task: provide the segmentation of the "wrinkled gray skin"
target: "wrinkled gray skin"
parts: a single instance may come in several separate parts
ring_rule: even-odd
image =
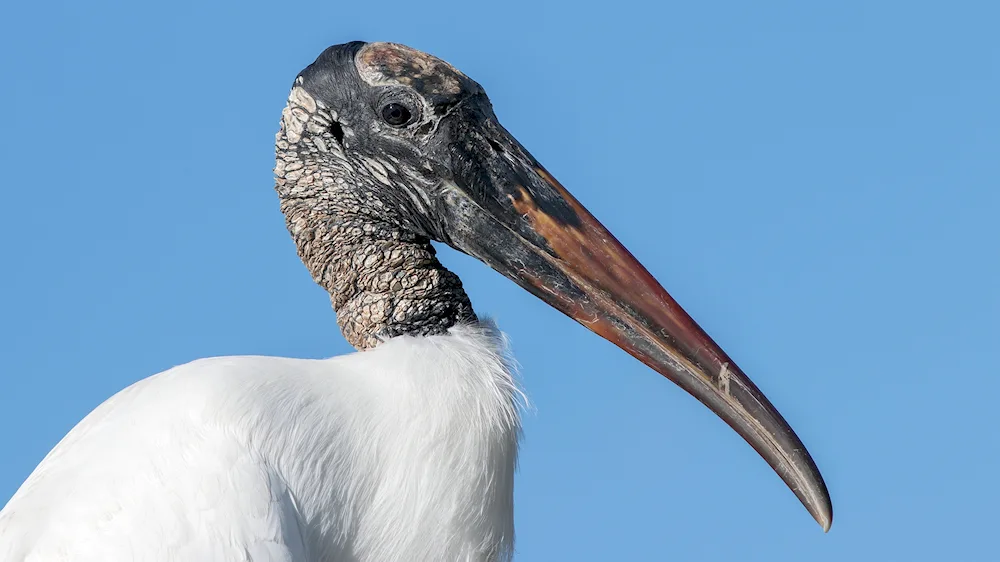
[[[359,350],[373,347],[386,338],[402,334],[423,335],[441,333],[456,323],[476,319],[459,280],[437,262],[429,240],[441,241],[480,260],[569,315],[590,299],[570,278],[542,230],[554,235],[580,233],[582,209],[499,123],[481,86],[442,60],[404,46],[388,43],[350,43],[329,48],[296,78],[277,138],[276,190],[299,254],[317,282],[329,291],[344,337]],[[389,124],[381,111],[390,102],[405,106],[413,117],[405,123]]]
[[[442,173],[423,154],[445,111],[441,110],[481,90],[478,85],[441,61],[397,45],[353,43],[330,48],[296,78],[276,139],[276,188],[287,225],[302,259],[315,281],[329,292],[343,336],[357,349],[372,348],[384,339],[402,334],[422,335],[442,333],[459,321],[475,321],[475,313],[458,277],[439,264],[429,238],[440,238],[428,217],[429,196],[440,182]],[[381,107],[394,100],[410,109],[414,121],[403,127],[390,126],[381,117]],[[421,71],[433,73],[434,80],[420,78]],[[431,68],[417,68],[413,64],[436,65]]]

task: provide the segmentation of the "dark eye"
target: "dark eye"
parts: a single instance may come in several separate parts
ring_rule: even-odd
[[[393,126],[401,126],[407,124],[411,118],[411,113],[409,109],[403,105],[398,103],[389,103],[383,107],[381,113],[384,120],[389,124]]]

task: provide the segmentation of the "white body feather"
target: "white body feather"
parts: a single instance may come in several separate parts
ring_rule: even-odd
[[[304,360],[262,357],[227,357],[198,360],[138,382],[105,402],[76,426],[37,467],[0,514],[0,561],[193,561],[234,560],[306,562],[479,561],[510,560],[513,540],[512,494],[519,428],[517,388],[508,363],[502,334],[489,324],[454,327],[447,336],[397,337],[369,351],[323,360]]]

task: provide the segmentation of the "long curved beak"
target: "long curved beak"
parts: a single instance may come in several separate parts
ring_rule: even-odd
[[[442,186],[444,241],[477,258],[602,337],[609,340],[697,398],[740,434],[772,467],[826,532],[832,523],[832,505],[826,485],[814,461],[787,422],[749,378],[624,247],[492,117],[481,118],[464,120],[475,127],[461,127],[452,135],[459,140],[449,146],[454,181]]]

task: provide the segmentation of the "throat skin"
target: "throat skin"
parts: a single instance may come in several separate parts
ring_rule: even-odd
[[[275,186],[288,229],[296,245],[298,254],[314,280],[328,292],[343,336],[354,348],[365,351],[394,336],[443,334],[455,324],[476,322],[477,318],[459,278],[440,263],[428,238],[415,233],[405,220],[406,190],[392,184],[392,173],[400,163],[348,158],[350,130],[344,123],[338,136],[330,125],[337,121],[336,113],[320,106],[300,88],[293,88],[276,139]],[[323,165],[335,159],[336,165]]]

